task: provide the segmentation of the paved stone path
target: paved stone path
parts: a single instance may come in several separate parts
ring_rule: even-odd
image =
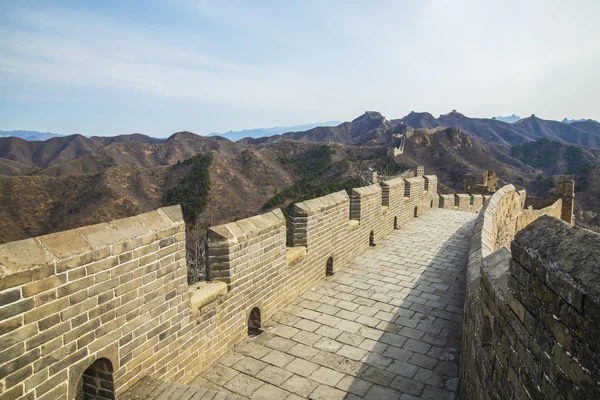
[[[458,363],[468,245],[476,214],[439,209],[434,209],[386,237],[332,277],[326,279],[303,295],[263,326],[264,332],[247,340],[194,380],[192,384],[230,394],[237,394],[250,399],[378,399],[454,399],[458,384]]]
[[[180,384],[175,382],[168,382],[146,376],[137,383],[120,397],[119,400],[243,400],[244,398],[234,394],[229,394],[209,389]]]

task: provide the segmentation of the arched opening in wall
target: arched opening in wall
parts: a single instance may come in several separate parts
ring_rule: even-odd
[[[492,335],[492,328],[491,321],[489,316],[484,316],[483,319],[481,338],[481,342],[483,353],[484,351],[485,356],[489,358],[491,349]]]
[[[111,361],[106,358],[100,358],[90,365],[83,373],[78,385],[76,400],[115,400],[115,393],[113,377],[113,367]]]
[[[369,246],[373,247],[375,246],[374,233],[375,232],[371,231],[369,237]]]
[[[430,204],[430,208],[433,208],[434,204],[433,200],[431,200]]]
[[[248,320],[248,336],[254,336],[258,335],[262,332],[261,327],[261,312],[258,307],[254,307],[251,311]]]
[[[398,229],[398,220],[397,216],[395,217],[394,218],[394,226],[393,224],[394,229]]]
[[[415,218],[418,217],[418,208],[419,207],[415,206],[414,211],[414,216]]]
[[[331,257],[329,257],[326,264],[326,276],[331,276],[334,274],[333,265],[333,258]]]

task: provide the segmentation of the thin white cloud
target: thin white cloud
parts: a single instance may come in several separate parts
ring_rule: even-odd
[[[0,26],[0,83],[0,98],[19,98],[20,84],[32,88],[26,96],[53,97],[47,87],[78,89],[108,88],[114,93],[132,93],[152,99],[173,99],[197,103],[218,103],[225,115],[227,107],[272,110],[290,118],[289,123],[335,119],[350,119],[368,109],[377,109],[392,119],[414,110],[444,113],[455,107],[468,115],[481,116],[516,113],[526,115],[533,112],[553,119],[573,115],[599,118],[596,99],[600,84],[596,71],[600,69],[599,25],[595,21],[600,12],[600,1],[466,1],[398,1],[334,3],[319,1],[261,3],[181,0],[176,3],[186,18],[171,22],[181,28],[176,30],[111,18],[101,14],[60,9],[13,10],[0,16],[11,23]],[[222,118],[204,118],[206,132],[245,126],[234,114],[227,126]],[[159,6],[172,12],[173,2],[160,0]],[[287,122],[266,120],[262,125],[269,126]]]
[[[300,76],[284,76],[276,71],[252,69],[221,58],[199,52],[195,49],[179,47],[160,37],[153,36],[94,17],[78,14],[43,14],[37,12],[30,14],[17,14],[14,20],[22,23],[22,27],[0,38],[0,50],[4,56],[0,61],[0,71],[17,75],[30,80],[59,85],[107,87],[134,90],[177,98],[236,103],[275,109],[287,109],[309,105],[311,83]],[[44,21],[43,27],[48,29],[26,29],[36,25],[40,21]],[[68,21],[79,21],[73,27]],[[73,30],[80,34],[72,34]]]

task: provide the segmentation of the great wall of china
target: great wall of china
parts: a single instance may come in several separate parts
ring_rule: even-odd
[[[290,366],[285,374],[289,397],[338,398],[322,394],[347,390],[349,396],[372,398],[377,390],[426,397],[435,390],[454,393],[459,387],[452,380],[420,382],[421,369],[426,373],[426,358],[433,360],[432,369],[445,365],[434,359],[432,342],[422,353],[411,341],[444,334],[443,326],[462,325],[462,345],[460,350],[460,393],[463,398],[598,398],[600,392],[600,236],[573,226],[573,185],[571,181],[560,185],[556,195],[546,199],[530,199],[509,184],[491,195],[437,195],[437,178],[431,174],[406,179],[399,178],[353,190],[349,197],[345,191],[295,204],[287,222],[279,210],[208,229],[210,281],[187,286],[185,227],[179,206],[164,208],[134,217],[0,245],[0,399],[201,398],[201,392],[188,385],[331,275],[342,276],[345,267],[363,254],[372,254],[374,260],[381,243],[397,233],[410,236],[416,222],[426,216],[438,220],[443,229],[444,219],[455,213],[479,213],[465,218],[465,237],[471,238],[463,276],[447,275],[457,284],[466,284],[466,295],[460,307],[442,305],[443,291],[448,288],[438,279],[420,304],[414,291],[395,291],[393,274],[383,277],[385,288],[366,290],[345,300],[341,295],[330,306],[346,306],[328,331],[351,332],[349,342],[364,333],[354,348],[343,347],[339,353],[359,364],[384,345],[376,362],[358,366],[344,377],[318,379],[328,361],[315,355],[309,362],[319,367],[313,380],[324,384],[301,396],[292,382],[300,382]],[[233,377],[216,383],[233,394],[259,399],[258,388],[274,390],[266,374],[263,378]],[[378,307],[368,318],[387,319],[397,308],[399,296],[413,296],[405,305],[424,321],[416,321],[401,314],[393,331],[357,315],[361,306]],[[326,312],[298,312],[310,332],[324,332]],[[178,382],[181,396],[160,396],[166,382]],[[391,352],[406,351],[410,362],[403,364]],[[375,380],[370,365],[378,365],[384,371]],[[237,379],[253,388],[237,389],[231,382]],[[407,339],[402,337],[409,322],[415,325]],[[425,272],[429,258],[416,259]],[[379,379],[396,366],[389,381]],[[361,285],[369,287],[369,276],[360,277]],[[430,312],[431,324],[419,330]],[[392,262],[389,257],[379,257],[383,266]],[[367,356],[352,350],[368,348]],[[292,356],[281,367],[293,365]],[[293,343],[305,343],[309,334]],[[413,386],[400,379],[415,379]],[[340,386],[346,377],[352,384]]]

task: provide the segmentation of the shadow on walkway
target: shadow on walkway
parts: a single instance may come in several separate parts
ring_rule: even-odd
[[[341,270],[302,295],[265,325],[263,333],[247,340],[194,380],[193,384],[254,399],[396,399],[408,400],[416,398],[437,399],[454,399],[458,386],[458,368],[468,248],[476,214],[434,209],[393,232]]]

